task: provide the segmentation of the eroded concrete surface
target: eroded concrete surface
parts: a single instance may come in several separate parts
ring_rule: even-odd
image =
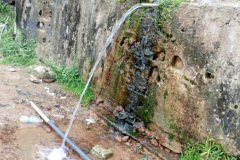
[[[174,17],[171,29],[167,26],[163,27],[156,35],[154,39],[154,45],[151,49],[154,53],[153,59],[148,79],[148,93],[154,88],[154,95],[151,95],[157,103],[153,109],[154,113],[152,120],[166,131],[175,134],[181,139],[187,136],[201,140],[208,136],[211,131],[216,138],[221,137],[225,138],[221,142],[228,153],[235,155],[240,155],[239,110],[239,65],[240,10],[239,1],[230,0],[226,1],[214,0],[194,0],[182,4]],[[38,1],[22,0],[17,3],[17,21],[19,26],[26,30],[26,34],[29,36],[37,37],[38,49],[37,47],[39,58],[52,58],[57,61],[60,60],[64,63],[69,64],[74,58],[75,52],[79,68],[85,80],[97,54],[109,34],[112,27],[126,9],[130,7],[135,2],[129,0],[120,5],[111,0],[101,1]],[[124,27],[119,31],[100,64],[94,76],[92,83],[95,92],[103,96],[113,99],[120,104],[126,105],[127,85],[126,77],[135,78],[128,74],[131,69],[131,64],[133,60],[129,55],[131,47],[140,42],[137,34],[140,34],[136,28],[136,21],[134,21],[126,31]],[[145,15],[145,19],[150,18]]]

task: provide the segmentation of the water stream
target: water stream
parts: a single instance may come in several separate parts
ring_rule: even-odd
[[[82,99],[87,89],[95,71],[98,65],[101,60],[104,53],[105,53],[106,49],[109,45],[114,37],[114,36],[117,32],[123,23],[130,14],[135,10],[141,7],[157,7],[158,5],[159,4],[155,4],[141,3],[142,4],[137,4],[130,8],[117,23],[112,30],[112,31],[109,37],[108,37],[106,42],[101,50],[98,55],[98,57],[89,75],[89,77],[85,87],[82,93],[74,111],[72,118],[70,121],[70,123],[65,133],[65,134],[61,147],[62,152],[64,152],[63,149],[65,145],[66,140],[66,136],[67,137],[72,125],[74,121],[75,116],[77,111],[81,105]],[[54,149],[53,153],[59,154],[59,152],[56,152]],[[57,158],[53,159],[56,160],[56,159]],[[53,160],[52,158],[51,160]]]

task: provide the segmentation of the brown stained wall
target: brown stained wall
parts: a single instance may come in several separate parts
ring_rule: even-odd
[[[240,11],[239,2],[226,2],[206,3],[202,1],[198,3],[183,3],[174,17],[171,31],[168,26],[158,33],[154,39],[154,57],[149,74],[148,87],[153,86],[155,90],[152,101],[157,102],[154,108],[154,115],[151,120],[166,131],[174,134],[181,138],[188,136],[194,138],[202,140],[207,137],[210,130],[216,138],[223,137],[222,143],[225,150],[234,155],[240,155],[240,121],[239,117],[240,103],[240,81],[240,52],[239,48],[240,44]],[[115,1],[110,0],[102,1],[93,0],[85,1],[56,1],[18,0],[16,5],[18,14],[17,18],[18,26],[26,30],[26,34],[37,38],[38,47],[37,49],[39,57],[53,59],[57,61],[61,59],[62,63],[69,64],[73,61],[75,53],[79,67],[85,81],[96,58],[98,53],[110,32],[112,27],[128,7],[136,3],[130,0],[121,5],[117,5]],[[131,77],[130,73],[131,67],[131,46],[138,42],[137,39],[138,32],[135,20],[127,30],[125,30],[126,25],[119,31],[103,58],[93,78],[92,85],[94,92],[112,100],[122,105],[126,104],[127,85],[128,81],[125,77]],[[42,21],[44,25],[36,25]],[[95,4],[93,9],[91,4]]]
[[[239,107],[240,85],[239,81],[240,75],[239,65],[240,59],[239,45],[240,26],[240,11],[239,2],[234,2],[204,3],[183,3],[174,17],[171,31],[167,26],[162,30],[160,38],[154,42],[154,50],[156,59],[152,64],[152,71],[149,77],[149,87],[153,84],[157,84],[155,97],[157,104],[154,109],[154,116],[152,120],[166,131],[174,134],[183,139],[187,137],[204,141],[211,131],[214,137],[219,138],[221,137],[225,139],[220,141],[223,145],[225,150],[233,155],[240,155],[239,126]],[[132,45],[131,42],[136,35],[136,30],[133,29],[128,31],[128,36],[121,35],[122,41],[117,44],[110,55],[113,56],[119,55],[117,50],[123,50],[120,54],[124,56],[121,61],[110,61],[112,68],[105,73],[111,77],[106,78],[105,93],[118,102],[124,105],[126,101],[126,86],[129,68],[131,60],[127,55],[129,49]],[[122,64],[124,69],[119,69]]]

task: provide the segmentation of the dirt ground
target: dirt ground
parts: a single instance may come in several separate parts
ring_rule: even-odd
[[[11,72],[9,66],[0,65],[0,146],[0,160],[22,160],[45,159],[38,153],[41,151],[45,151],[50,148],[59,147],[63,139],[53,131],[50,131],[50,127],[45,123],[31,124],[21,123],[19,118],[23,115],[39,116],[30,105],[30,101],[34,102],[62,131],[65,131],[69,123],[69,119],[71,116],[71,110],[74,109],[78,99],[70,93],[63,90],[63,88],[55,83],[42,83],[38,84],[31,82],[29,76],[35,73],[29,68],[15,68],[16,72]],[[136,160],[144,158],[144,155],[141,155],[134,152],[132,148],[125,145],[114,140],[114,134],[110,132],[106,125],[107,124],[91,111],[86,109],[86,110],[79,111],[69,135],[72,140],[94,160],[96,159],[89,154],[90,149],[97,144],[101,145],[106,148],[109,148],[113,150],[113,156],[108,159],[110,160]],[[77,160],[81,159],[69,146],[68,154],[68,158]],[[85,120],[86,118],[95,119],[96,123],[89,125],[87,125]],[[47,93],[44,87],[50,88],[50,92],[56,93],[56,96],[52,96]],[[65,95],[67,99],[59,99]],[[60,105],[60,107],[55,107],[55,105]]]

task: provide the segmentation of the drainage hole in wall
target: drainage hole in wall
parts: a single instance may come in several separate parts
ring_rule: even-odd
[[[45,43],[46,43],[46,38],[42,38],[42,42]]]
[[[40,16],[42,16],[42,10],[40,10],[39,13]]]
[[[171,66],[177,69],[183,69],[184,67],[184,65],[182,60],[179,56],[175,56],[172,58],[171,65]]]
[[[205,77],[209,79],[213,79],[214,77],[214,75],[212,73],[208,72],[206,72],[205,75]]]
[[[125,43],[124,42],[127,37],[124,37],[121,42],[120,44],[121,46]]]
[[[42,22],[38,22],[37,24],[37,28],[43,28],[44,27],[44,23]]]

